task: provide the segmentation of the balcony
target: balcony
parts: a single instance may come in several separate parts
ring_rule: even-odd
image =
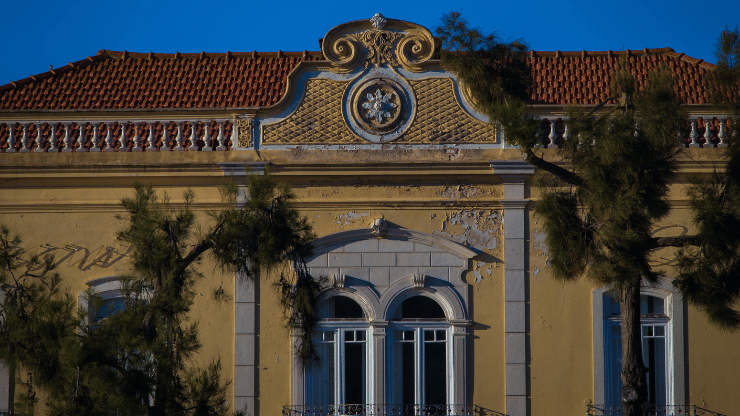
[[[727,416],[720,413],[715,412],[692,405],[650,405],[647,415],[652,416]],[[612,405],[592,404],[587,406],[587,416],[622,416],[623,412],[622,405]]]
[[[371,416],[471,416],[504,415],[473,405],[465,405],[449,404],[433,405],[407,404],[403,405],[395,404],[341,404],[337,405],[313,405],[283,406],[282,416],[331,416],[348,415]]]

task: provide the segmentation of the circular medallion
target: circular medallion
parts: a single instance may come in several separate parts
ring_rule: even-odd
[[[351,100],[352,116],[358,127],[370,134],[382,136],[392,133],[405,121],[409,108],[409,101],[405,90],[393,80],[382,78],[375,78],[367,81],[354,90]]]

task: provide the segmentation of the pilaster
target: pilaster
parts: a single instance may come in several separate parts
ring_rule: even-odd
[[[505,374],[506,414],[510,416],[526,416],[531,413],[528,386],[528,362],[529,340],[527,334],[528,313],[527,296],[527,234],[526,207],[529,201],[525,197],[525,182],[534,172],[534,168],[525,162],[513,161],[490,162],[493,172],[502,179],[504,187],[504,195],[502,200],[504,225],[504,246],[505,346]]]

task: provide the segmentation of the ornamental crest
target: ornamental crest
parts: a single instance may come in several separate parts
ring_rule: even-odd
[[[386,65],[393,67],[401,67],[412,72],[422,72],[424,64],[432,58],[435,50],[434,38],[429,30],[419,25],[395,19],[385,19],[381,14],[376,14],[372,19],[362,20],[348,23],[335,27],[326,34],[322,43],[322,52],[327,59],[332,62],[332,72],[339,73],[349,73],[361,67],[367,67],[372,64],[377,66]]]
[[[398,66],[398,63],[394,56],[393,44],[404,36],[401,34],[384,30],[371,30],[360,34],[360,38],[367,50],[367,54],[364,63],[365,68],[371,63],[379,66],[384,63],[386,63],[391,66]]]

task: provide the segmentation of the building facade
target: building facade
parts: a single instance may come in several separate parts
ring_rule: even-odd
[[[114,235],[122,227],[120,199],[131,195],[135,180],[170,194],[174,203],[186,188],[196,192],[195,210],[207,222],[207,212],[220,204],[218,188],[226,176],[242,180],[247,169],[260,174],[267,168],[296,191],[299,207],[318,235],[309,265],[313,274],[331,277],[332,287],[323,294],[320,325],[314,336],[323,364],[304,368],[292,356],[296,334],[287,328],[269,278],[252,284],[221,273],[205,261],[192,315],[200,324],[203,362],[220,356],[233,397],[233,407],[253,415],[290,414],[504,414],[513,416],[606,413],[619,401],[619,309],[606,290],[584,280],[566,285],[549,277],[543,230],[532,210],[539,193],[530,183],[534,170],[475,106],[456,77],[442,68],[432,33],[417,24],[377,16],[331,28],[322,41],[321,52],[154,54],[103,51],[67,66],[0,87],[0,218],[24,236],[28,252],[53,256],[73,294],[92,288],[113,306],[121,293],[116,277],[128,272],[127,249]],[[681,158],[682,175],[671,191],[673,211],[660,233],[692,231],[685,189],[691,176],[710,174],[724,160],[726,117],[705,102],[702,79],[713,66],[666,48],[615,52],[531,52],[534,81],[531,104],[550,133],[542,151],[551,159],[568,136],[566,105],[596,105],[607,96],[612,73],[625,58],[641,85],[649,71],[663,62],[675,73],[692,122]],[[670,282],[673,271],[668,250],[654,258],[667,271],[663,285],[643,290],[642,333],[652,403],[663,409],[734,414],[740,406],[737,375],[740,371],[740,336],[711,327],[702,313],[684,302]],[[209,299],[209,288],[220,284],[233,290],[233,304],[223,306]]]

